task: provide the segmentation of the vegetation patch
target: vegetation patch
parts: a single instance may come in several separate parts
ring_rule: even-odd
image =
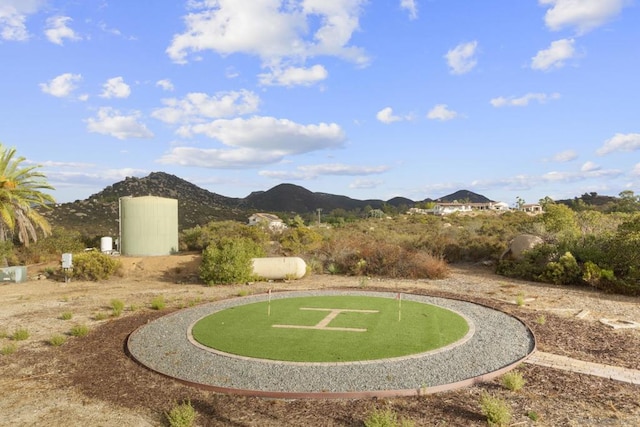
[[[151,308],[154,310],[161,310],[165,308],[166,304],[166,303],[165,299],[163,295],[159,295],[159,296],[154,297],[151,302]]]
[[[520,372],[516,371],[512,371],[505,373],[502,377],[501,381],[503,386],[508,389],[512,391],[517,391],[521,390],[524,386],[526,382],[523,376]]]
[[[180,404],[175,405],[172,409],[164,414],[170,427],[190,427],[194,425],[197,416],[197,412],[189,400]]]
[[[0,349],[0,354],[3,355],[8,355],[12,354],[16,352],[18,348],[14,343],[10,343],[10,344],[5,345],[1,348]]]
[[[449,310],[429,304],[392,298],[361,296],[321,296],[315,297],[287,298],[242,305],[219,311],[200,320],[193,327],[192,334],[199,343],[228,353],[264,359],[315,362],[343,362],[397,357],[429,351],[458,341],[468,333],[469,325],[463,317]]]
[[[30,332],[25,328],[19,328],[14,331],[11,337],[12,339],[16,341],[20,341],[27,340],[30,336]]]
[[[77,279],[92,281],[106,280],[116,273],[121,269],[121,262],[109,255],[99,252],[94,251],[75,254],[73,257],[73,265],[72,276]]]
[[[510,424],[512,417],[511,409],[507,403],[499,398],[491,395],[491,394],[484,392],[481,397],[480,405],[482,413],[486,416],[487,421],[490,426],[501,427],[505,427]]]
[[[62,335],[53,335],[48,341],[49,345],[56,347],[63,345],[66,341],[66,337]]]
[[[61,314],[59,318],[59,319],[64,320],[68,320],[72,319],[73,315],[73,313],[69,311],[66,311],[62,313]]]
[[[89,332],[89,328],[85,325],[75,325],[71,328],[70,333],[70,335],[77,337],[82,337],[86,336]]]
[[[365,427],[411,427],[416,426],[414,422],[405,418],[400,418],[396,412],[391,409],[376,409],[370,413],[364,422]]]

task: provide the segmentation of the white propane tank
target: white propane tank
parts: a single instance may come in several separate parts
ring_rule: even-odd
[[[103,253],[111,254],[113,251],[113,241],[111,237],[102,237],[100,241],[100,251]]]
[[[257,276],[269,280],[298,279],[302,278],[306,273],[306,263],[302,258],[296,257],[269,257],[265,258],[252,258],[253,272]]]

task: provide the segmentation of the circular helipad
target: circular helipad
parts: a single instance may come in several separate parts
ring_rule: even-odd
[[[257,295],[221,301],[187,309],[160,318],[132,332],[127,344],[131,357],[154,371],[189,384],[221,392],[286,398],[315,397],[325,398],[414,395],[462,387],[500,375],[525,360],[535,348],[535,340],[530,330],[516,318],[487,307],[463,301],[419,295],[381,292],[331,291],[306,291]]]

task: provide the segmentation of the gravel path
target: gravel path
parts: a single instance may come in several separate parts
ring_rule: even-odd
[[[261,295],[231,299],[182,310],[149,323],[133,333],[128,340],[129,353],[139,362],[157,372],[187,382],[222,391],[280,397],[299,397],[305,395],[320,395],[328,397],[367,396],[392,396],[418,394],[463,386],[471,383],[480,377],[484,380],[500,374],[527,358],[535,348],[534,336],[519,320],[499,311],[468,302],[419,295],[403,294],[403,299],[438,305],[462,314],[470,323],[473,334],[463,343],[444,350],[401,358],[365,362],[308,364],[279,362],[222,355],[199,347],[190,342],[188,332],[192,324],[206,315],[231,307],[265,300],[267,295]],[[395,292],[328,291],[276,292],[271,299],[324,295],[361,295],[394,298]]]

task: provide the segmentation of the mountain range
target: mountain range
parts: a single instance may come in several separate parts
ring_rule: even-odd
[[[415,201],[400,196],[386,201],[376,199],[364,200],[353,199],[346,196],[310,191],[298,185],[284,183],[265,191],[256,191],[243,198],[228,197],[211,192],[173,175],[162,172],[154,172],[143,178],[128,177],[85,199],[56,205],[42,213],[52,225],[62,227],[67,230],[75,230],[89,236],[112,236],[118,234],[119,198],[129,196],[153,196],[178,199],[178,217],[180,231],[199,225],[204,225],[211,221],[234,220],[245,222],[252,213],[259,212],[298,214],[304,215],[320,209],[327,213],[335,209],[343,209],[347,211],[369,208],[379,209],[386,205],[398,208],[409,208],[421,203],[435,201],[431,199]],[[490,201],[487,197],[466,190],[461,190],[436,200],[440,202],[464,201],[482,203]]]

